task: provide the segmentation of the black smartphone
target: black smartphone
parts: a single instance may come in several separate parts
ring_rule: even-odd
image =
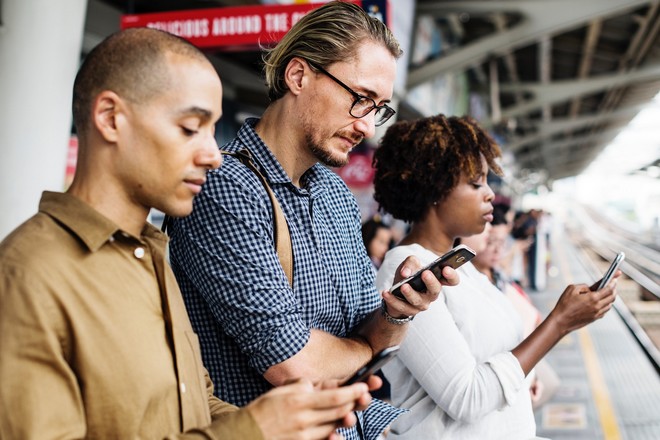
[[[614,275],[616,271],[622,262],[625,258],[625,252],[619,252],[613,261],[603,277],[597,289],[599,290],[605,287],[610,281]]]
[[[403,284],[409,284],[415,290],[419,292],[425,292],[426,288],[424,283],[421,278],[421,274],[426,270],[430,270],[439,281],[443,280],[442,271],[444,267],[449,266],[456,269],[476,256],[476,253],[466,245],[460,244],[428,265],[423,268],[413,275],[401,281],[393,286],[389,291],[396,297],[406,302],[406,300],[400,289]]]
[[[399,350],[399,346],[392,346],[381,351],[372,358],[365,366],[361,368],[351,377],[341,384],[343,386],[366,380],[389,361],[395,357]]]

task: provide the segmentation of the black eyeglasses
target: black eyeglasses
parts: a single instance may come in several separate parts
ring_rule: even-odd
[[[372,98],[359,94],[334,76],[321,67],[308,61],[310,66],[326,75],[346,90],[353,96],[354,100],[349,112],[350,115],[356,118],[362,118],[368,115],[371,111],[375,109],[375,125],[379,126],[383,124],[388,120],[396,113],[393,109],[386,105],[379,106]]]

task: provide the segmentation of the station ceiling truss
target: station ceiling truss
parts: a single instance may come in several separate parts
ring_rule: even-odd
[[[407,90],[442,75],[466,73],[469,83],[469,88],[487,97],[489,115],[481,124],[498,133],[503,149],[513,156],[517,170],[527,172],[540,171],[549,181],[579,174],[600,152],[660,90],[660,0],[512,0],[506,1],[472,0],[449,1],[439,0],[417,0],[415,18],[431,17],[451,44],[440,54],[408,67]],[[91,47],[115,29],[108,29],[108,14],[120,14],[255,4],[255,1],[171,0],[90,0],[84,46]],[[259,55],[255,53],[215,53],[210,56],[223,77],[227,94],[259,109],[267,105]],[[403,95],[400,107],[400,117],[410,118],[420,116]],[[630,145],[630,154],[635,154],[635,145]],[[396,9],[396,0],[389,1]]]

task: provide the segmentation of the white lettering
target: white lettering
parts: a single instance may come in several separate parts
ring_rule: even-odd
[[[262,27],[261,17],[257,15],[253,15],[251,16],[223,17],[213,19],[212,26],[212,36],[226,36],[250,34],[260,34]]]
[[[184,38],[197,38],[208,37],[210,29],[209,28],[209,19],[192,19],[190,20],[179,20],[147,23],[147,27],[165,31]]]
[[[294,12],[292,13],[291,22],[291,26],[295,25],[300,19],[306,15],[306,13],[300,12]]]
[[[266,28],[266,32],[287,32],[289,29],[289,22],[287,13],[281,13],[277,14],[265,14]]]

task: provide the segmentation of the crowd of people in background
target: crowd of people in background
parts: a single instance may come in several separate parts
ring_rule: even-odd
[[[88,53],[73,86],[73,118],[79,136],[78,167],[71,187],[64,193],[44,192],[38,213],[0,242],[0,439],[78,438],[345,439],[532,439],[536,434],[532,406],[552,391],[548,377],[539,372],[544,355],[565,335],[605,315],[615,298],[616,280],[599,290],[584,284],[567,285],[550,314],[543,318],[523,291],[541,289],[537,254],[549,237],[537,210],[506,221],[507,210],[497,206],[486,176],[500,173],[498,146],[472,118],[437,115],[390,125],[375,154],[375,199],[387,214],[410,225],[402,236],[377,217],[362,225],[356,199],[331,168],[346,165],[350,150],[396,114],[390,105],[400,46],[388,28],[354,3],[331,1],[302,17],[276,46],[265,50],[264,63],[270,103],[261,118],[247,119],[233,141],[219,149],[213,132],[222,112],[222,82],[205,55],[187,41],[155,29],[129,29],[110,36]],[[399,298],[388,290],[452,248],[458,240],[474,247],[479,257],[456,270],[446,266],[438,277],[426,269],[421,275],[423,288],[402,284]],[[387,387],[376,375],[354,384],[343,383],[384,349],[398,346],[401,351],[382,371]],[[166,230],[169,236],[146,221],[151,208],[167,213]]]
[[[506,225],[506,235],[501,228],[503,242],[499,253],[498,274],[503,274],[519,286],[530,291],[545,290],[537,287],[536,279],[540,276],[544,281],[550,274],[552,265],[551,242],[551,236],[553,225],[551,212],[540,209],[516,210],[511,206],[510,201],[497,201],[497,194],[493,206],[495,219],[493,225]],[[376,270],[380,265],[386,251],[392,248],[401,237],[406,233],[408,228],[405,223],[388,221],[387,213],[374,213],[365,220],[362,226],[363,241]],[[544,243],[541,248],[535,244],[540,242]],[[543,262],[539,266],[538,261]]]

